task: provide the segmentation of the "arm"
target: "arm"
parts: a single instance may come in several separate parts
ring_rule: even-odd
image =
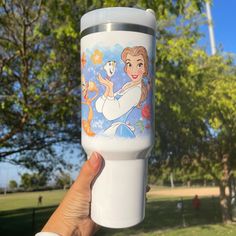
[[[141,95],[141,88],[139,87],[135,87],[130,89],[125,93],[118,99],[116,99],[113,97],[109,97],[105,100],[102,111],[107,120],[113,120],[120,117],[126,113],[133,107],[135,107],[138,103],[140,99]]]
[[[114,97],[118,96],[116,95],[120,95],[120,96],[124,94],[124,90],[122,89],[118,90],[118,91],[114,93]]]
[[[97,100],[95,104],[96,110],[100,113],[104,112],[103,111],[103,107],[106,100],[106,98],[103,94],[103,96],[100,96]]]

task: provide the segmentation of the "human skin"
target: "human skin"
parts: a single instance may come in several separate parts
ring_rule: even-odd
[[[82,168],[78,177],[58,207],[43,228],[41,232],[53,232],[58,234],[61,236],[91,236],[98,230],[99,226],[95,224],[89,216],[90,212],[91,192],[91,185],[94,180],[101,169],[103,160],[101,156],[97,153],[93,153],[90,158],[90,159],[86,161]]]

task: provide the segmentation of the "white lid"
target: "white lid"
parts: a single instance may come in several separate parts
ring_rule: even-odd
[[[105,165],[95,182],[92,188],[91,217],[93,221],[102,226],[113,228],[124,228],[136,225],[144,219],[145,213],[145,197],[146,187],[147,165],[148,159],[137,159],[135,160],[105,160]]]
[[[81,31],[82,31],[87,28],[92,26],[107,23],[125,23],[136,24],[146,26],[152,28],[156,31],[156,19],[153,11],[149,9],[145,11],[145,10],[135,8],[123,7],[113,7],[109,8],[103,8],[91,11],[82,16],[81,21]]]

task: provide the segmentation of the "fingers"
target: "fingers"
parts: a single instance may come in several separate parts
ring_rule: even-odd
[[[99,73],[98,75],[98,80],[101,84],[106,85],[107,85],[107,79],[104,79]]]
[[[97,153],[93,153],[90,158],[90,159],[86,161],[82,168],[78,177],[68,192],[63,201],[61,205],[61,209],[63,209],[63,214],[66,219],[82,219],[88,217],[90,209],[91,193],[91,184],[100,170],[102,163],[103,160],[101,156]]]
[[[98,73],[97,76],[98,81],[101,83],[102,83],[103,79],[100,73]]]
[[[73,186],[74,189],[75,187],[75,190],[83,194],[85,192],[90,191],[91,184],[101,169],[103,160],[100,154],[93,152],[89,160],[86,161],[82,168],[78,177]]]

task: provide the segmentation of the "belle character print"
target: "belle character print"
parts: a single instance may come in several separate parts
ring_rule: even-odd
[[[83,70],[82,96],[82,105],[88,105],[84,112],[82,111],[82,123],[83,131],[89,136],[101,135],[111,137],[130,138],[134,138],[141,135],[145,135],[150,129],[151,117],[151,111],[150,100],[151,102],[149,71],[149,58],[146,48],[142,46],[136,46],[123,48],[118,55],[113,55],[113,58],[109,58],[110,54],[97,49],[95,51],[97,55],[92,54],[90,64],[94,65],[92,70],[90,65],[87,65],[87,70]],[[91,79],[85,82],[86,76]],[[83,88],[83,84],[88,87]],[[93,63],[98,61],[99,63]],[[84,69],[86,66],[85,62]]]

